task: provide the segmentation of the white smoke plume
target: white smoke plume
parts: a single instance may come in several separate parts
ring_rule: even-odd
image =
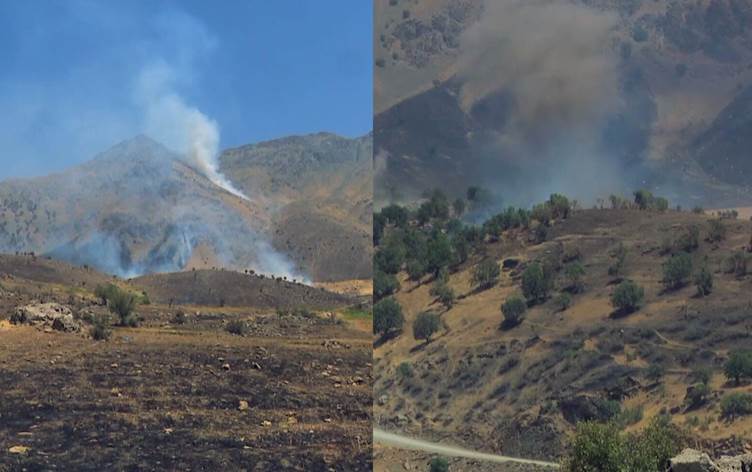
[[[156,62],[142,70],[137,82],[136,99],[145,111],[144,132],[184,156],[215,184],[243,199],[248,200],[247,196],[233,185],[219,172],[217,161],[220,137],[218,124],[195,107],[188,105],[185,101],[174,89],[175,75],[173,69],[164,62]]]

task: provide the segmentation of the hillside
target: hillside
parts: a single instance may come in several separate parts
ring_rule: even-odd
[[[720,220],[726,234],[711,242],[711,227],[717,216],[689,212],[640,210],[619,205],[618,209],[577,210],[567,218],[554,218],[544,233],[533,216],[529,225],[507,228],[486,224],[479,234],[433,218],[423,230],[413,222],[405,231],[388,222],[376,257],[380,271],[394,260],[384,254],[403,230],[408,245],[422,244],[415,231],[426,233],[428,254],[445,254],[446,284],[455,296],[450,307],[440,302],[434,275],[410,276],[404,270],[411,267],[411,248],[397,277],[399,286],[393,296],[404,312],[404,328],[377,340],[375,352],[374,415],[379,426],[418,438],[439,439],[473,449],[520,457],[550,460],[560,460],[576,424],[583,420],[616,421],[627,431],[638,431],[659,415],[669,415],[672,422],[688,430],[696,443],[717,456],[751,447],[752,416],[724,417],[720,407],[722,399],[735,392],[752,393],[749,379],[737,385],[723,374],[723,367],[732,352],[749,348],[752,329],[749,320],[751,276],[747,262],[752,222],[732,219]],[[552,288],[541,303],[531,303],[520,324],[503,323],[501,304],[522,292],[523,273],[539,262],[552,276]],[[680,253],[694,227],[699,228],[698,247],[691,250],[691,273],[677,289],[664,286],[664,263]],[[645,289],[644,302],[631,314],[614,309],[610,299],[620,282],[628,278]],[[424,311],[439,315],[438,330],[428,343],[413,337],[413,322]],[[501,268],[498,280],[485,289],[472,281],[476,269],[490,260]],[[712,274],[712,293],[699,297],[693,279],[703,266]],[[707,371],[707,391],[694,402],[688,399]],[[626,248],[624,263],[613,273],[618,248]],[[441,249],[445,237],[450,243],[449,253]],[[582,273],[569,271],[572,266],[582,267]],[[377,303],[375,325],[379,324]]]
[[[752,20],[752,3],[748,0],[704,0],[692,3],[667,0],[562,0],[532,4],[510,0],[486,5],[480,0],[377,1],[375,89],[376,95],[374,136],[377,176],[375,191],[377,205],[416,198],[425,190],[446,185],[461,189],[478,182],[507,189],[502,196],[508,202],[526,205],[543,198],[552,190],[563,191],[587,202],[622,183],[624,190],[647,183],[685,205],[737,205],[748,201],[749,173],[744,171],[750,156],[744,139],[748,118],[748,89],[752,81],[752,37],[746,25]],[[586,169],[607,182],[602,189],[576,185],[576,177]],[[526,36],[534,30],[551,33],[535,38]],[[568,136],[578,136],[576,143],[569,142]]]
[[[238,270],[253,269],[260,272],[316,281],[333,281],[370,278],[370,215],[371,207],[370,136],[355,141],[323,134],[306,137],[293,137],[227,151],[220,160],[227,165],[220,170],[253,198],[247,201],[214,184],[185,159],[143,135],[120,143],[84,164],[50,176],[0,182],[0,253],[35,252],[125,277],[150,273],[222,267]]]
[[[326,281],[370,278],[371,274],[372,152],[372,139],[370,135],[354,139],[343,138],[326,132],[304,136],[294,136],[225,150],[220,157],[220,169],[239,188],[248,194],[261,200],[273,221],[270,237],[274,247],[291,258],[316,280]]]

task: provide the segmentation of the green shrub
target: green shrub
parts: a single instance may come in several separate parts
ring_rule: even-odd
[[[108,302],[119,289],[118,287],[111,283],[109,284],[101,285],[97,285],[94,292],[95,296],[99,298],[102,305],[106,305]]]
[[[567,266],[565,270],[565,274],[569,282],[568,289],[573,293],[580,293],[584,291],[585,287],[584,281],[585,271],[584,267],[580,262],[576,262]]]
[[[720,219],[716,220],[711,220],[709,223],[708,237],[708,241],[713,242],[719,242],[725,240],[727,235],[727,228]]]
[[[555,297],[553,301],[555,309],[560,312],[567,310],[571,306],[572,302],[572,298],[570,294],[566,293],[561,293]]]
[[[518,325],[522,320],[527,307],[526,301],[522,298],[518,296],[512,296],[505,301],[501,306],[501,310],[504,317],[504,325],[511,327]]]
[[[617,276],[622,274],[626,261],[627,254],[627,250],[623,243],[619,243],[616,249],[612,252],[611,256],[614,258],[614,262],[609,266],[608,272],[610,276]]]
[[[711,391],[708,385],[704,383],[699,383],[692,386],[688,389],[687,394],[685,398],[685,404],[689,409],[693,409],[698,407],[706,403],[711,393]]]
[[[115,287],[115,290],[109,294],[108,303],[108,307],[112,313],[119,317],[120,326],[136,326],[138,321],[136,317],[133,313],[137,305],[138,301],[136,297],[130,293]]]
[[[449,472],[449,466],[448,462],[445,458],[441,457],[435,457],[430,461],[430,465],[429,472]]]
[[[404,379],[413,377],[413,370],[411,365],[407,362],[403,362],[401,363],[400,363],[397,369],[397,373],[400,378],[400,379]]]
[[[420,259],[411,259],[407,261],[406,270],[411,280],[417,280],[426,274],[426,266],[425,262]]]
[[[687,228],[677,240],[675,245],[677,250],[685,252],[690,253],[699,248],[700,236],[700,231],[698,225],[692,225]]]
[[[431,295],[437,297],[439,301],[446,309],[450,309],[453,305],[455,300],[455,293],[444,281],[438,281],[432,288],[430,292]]]
[[[611,297],[612,306],[621,312],[621,313],[628,314],[633,312],[640,308],[644,300],[644,289],[631,280],[624,280],[615,289]]]
[[[743,351],[739,350],[730,352],[729,358],[724,365],[724,373],[728,379],[733,379],[738,386],[743,378],[752,378],[752,351]]]
[[[93,324],[90,330],[90,334],[93,339],[98,341],[101,340],[106,340],[110,339],[112,332],[110,326],[110,317],[106,314],[100,314],[93,317]]]
[[[721,412],[723,417],[732,420],[738,417],[752,414],[752,393],[735,392],[725,395],[721,402]]]
[[[681,253],[673,256],[663,264],[663,283],[667,290],[673,290],[683,287],[687,283],[692,271],[692,260],[690,255],[686,253]]]
[[[484,290],[490,288],[496,284],[501,272],[499,264],[495,261],[490,259],[485,259],[476,266],[473,272],[472,281],[473,285],[477,286],[480,290]]]
[[[693,382],[704,384],[707,386],[712,378],[712,370],[709,368],[704,366],[700,366],[694,368],[690,374],[690,378],[691,378]]]
[[[697,288],[697,292],[699,296],[705,296],[709,295],[712,291],[713,287],[713,276],[707,266],[703,266],[700,270],[695,276],[695,280],[694,281]]]
[[[552,287],[553,280],[549,273],[545,270],[543,265],[538,262],[534,262],[527,267],[523,273],[521,283],[523,295],[527,301],[533,304],[542,302],[546,300]]]
[[[742,251],[738,251],[724,260],[724,272],[728,273],[732,273],[739,277],[743,277],[747,275],[748,271],[749,256]]]
[[[401,306],[395,299],[390,297],[380,301],[374,305],[374,312],[373,329],[375,334],[379,334],[385,336],[392,332],[401,331],[404,324],[404,317]]]
[[[438,331],[440,327],[440,319],[437,314],[430,312],[421,312],[416,318],[413,323],[413,335],[416,340],[423,340],[427,343],[430,342],[432,335]]]
[[[664,368],[660,364],[654,363],[649,366],[646,370],[645,377],[653,381],[659,381],[663,377],[665,372]]]

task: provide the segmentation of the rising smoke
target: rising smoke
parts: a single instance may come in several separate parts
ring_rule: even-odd
[[[464,110],[471,111],[474,105],[496,95],[503,94],[508,108],[504,113],[504,119],[490,125],[493,129],[492,138],[477,146],[482,155],[481,176],[495,175],[495,180],[486,184],[505,189],[503,193],[511,203],[526,204],[546,198],[551,192],[563,192],[583,201],[591,201],[607,193],[619,191],[623,183],[620,164],[602,144],[603,125],[620,109],[618,59],[610,47],[616,19],[613,15],[574,4],[547,0],[495,0],[487,2],[481,19],[462,35],[457,77],[462,80],[461,101]]]
[[[180,95],[174,91],[175,74],[172,68],[164,62],[156,62],[142,70],[137,82],[136,98],[145,110],[145,132],[182,155],[216,185],[241,198],[248,200],[247,196],[235,187],[219,172],[217,160],[219,152],[219,128],[217,123],[196,108],[188,105]]]

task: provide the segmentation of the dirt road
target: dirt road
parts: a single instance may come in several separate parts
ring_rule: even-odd
[[[559,468],[559,464],[550,462],[510,457],[473,451],[458,447],[450,446],[407,437],[374,428],[373,435],[374,442],[389,446],[406,449],[419,450],[452,457],[461,457],[491,462],[498,463],[508,463],[510,462],[537,466],[549,468]]]

